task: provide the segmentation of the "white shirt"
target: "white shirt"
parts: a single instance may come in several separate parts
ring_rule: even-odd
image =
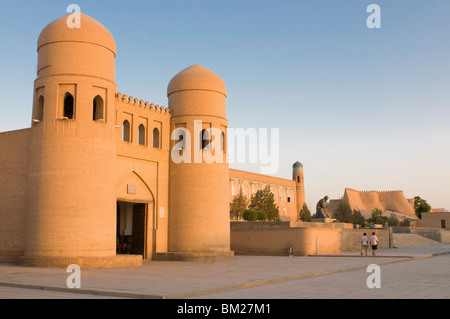
[[[371,246],[372,245],[378,245],[378,240],[377,236],[373,235],[370,237]]]
[[[361,244],[363,245],[367,245],[368,243],[368,238],[365,236],[364,235],[361,239]]]

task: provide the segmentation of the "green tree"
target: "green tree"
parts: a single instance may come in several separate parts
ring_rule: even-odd
[[[247,221],[256,221],[258,218],[258,211],[251,209],[246,209],[243,213],[243,219]]]
[[[414,206],[415,212],[417,217],[421,219],[422,217],[422,213],[426,213],[430,212],[431,208],[431,207],[427,202],[427,201],[418,196],[417,196],[415,197],[414,198]]]
[[[302,208],[299,213],[299,219],[304,222],[311,222],[312,218],[311,213],[306,203],[304,203]]]
[[[252,195],[251,200],[249,207],[254,210],[259,211],[266,213],[268,220],[273,221],[279,219],[279,208],[275,205],[274,194],[270,190],[269,185],[262,190],[258,190],[255,194]]]
[[[357,225],[364,226],[365,226],[366,222],[365,219],[362,214],[360,210],[354,210],[352,216],[352,223]]]
[[[399,225],[399,221],[395,214],[391,214],[389,218],[388,219],[388,226],[397,226]]]
[[[266,221],[268,218],[266,213],[262,211],[257,211],[257,220],[260,221]]]
[[[338,206],[334,213],[333,217],[339,222],[347,223],[351,223],[352,221],[352,210],[349,204],[342,198],[339,202]]]
[[[411,224],[410,220],[409,219],[405,219],[400,222],[400,226],[410,226]]]
[[[233,200],[230,204],[230,217],[231,219],[235,219],[237,221],[240,219],[242,219],[244,211],[247,209],[248,205],[248,201],[247,197],[243,194],[242,190],[241,190],[238,195],[235,196]]]
[[[384,216],[382,216],[382,210],[378,209],[374,209],[372,212],[371,218],[367,219],[368,223],[373,224],[380,224],[384,226],[388,221],[388,217]]]

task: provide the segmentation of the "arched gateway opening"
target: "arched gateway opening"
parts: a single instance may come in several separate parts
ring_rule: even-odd
[[[144,260],[148,258],[147,254],[148,218],[149,204],[143,203],[137,203],[118,201],[117,204],[117,254],[123,254],[142,255]]]
[[[137,172],[132,171],[120,178],[118,183],[117,202],[117,231],[116,242],[117,246],[116,253],[121,254],[142,255],[144,260],[151,260],[156,250],[156,237],[154,225],[155,213],[155,197],[145,181],[141,177]]]

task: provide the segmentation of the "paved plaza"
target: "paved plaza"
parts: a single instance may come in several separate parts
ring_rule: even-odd
[[[297,257],[239,256],[231,260],[211,262],[174,262],[158,261],[144,262],[142,267],[125,268],[119,269],[81,270],[81,289],[71,289],[67,288],[67,279],[70,275],[65,269],[51,268],[32,268],[22,267],[12,264],[0,264],[0,299],[110,299],[114,298],[153,299],[323,299],[345,298],[352,299],[450,298],[450,244],[443,244],[430,246],[411,247],[378,251],[378,256],[361,257],[358,252],[340,255]],[[368,289],[367,280],[371,273],[367,272],[367,266],[375,264],[380,267],[380,288]]]

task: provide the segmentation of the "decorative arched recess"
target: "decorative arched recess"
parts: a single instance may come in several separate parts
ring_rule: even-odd
[[[260,189],[259,185],[255,184],[253,184],[252,187],[252,195],[256,193],[256,192],[260,190]]]
[[[287,200],[286,196],[286,192],[284,188],[285,187],[280,187],[279,190],[279,200],[282,202],[286,202]]]
[[[127,174],[120,178],[117,184],[116,192],[116,196],[119,201],[144,202],[145,203],[155,203],[155,197],[149,186],[141,176],[135,171],[131,171],[131,172]]]
[[[252,198],[251,197],[251,189],[249,183],[246,181],[245,180],[242,184],[242,189],[243,193],[247,198],[248,199]]]
[[[235,196],[239,194],[240,187],[238,182],[234,180],[231,183],[231,192],[232,196]]]

